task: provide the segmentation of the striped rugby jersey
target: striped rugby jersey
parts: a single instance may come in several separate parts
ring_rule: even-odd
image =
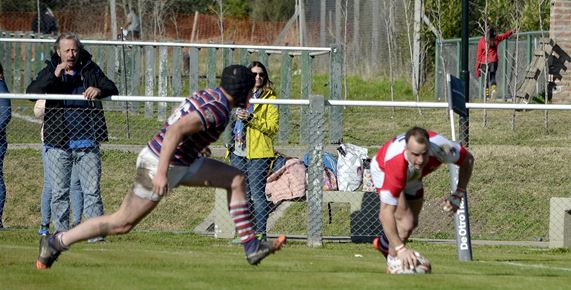
[[[217,140],[223,132],[229,120],[229,116],[231,109],[230,105],[220,88],[197,91],[191,96],[186,98],[176,110],[171,115],[165,123],[160,131],[149,141],[148,147],[159,157],[163,140],[166,132],[170,126],[180,119],[192,112],[197,112],[203,124],[203,130],[197,133],[184,137],[182,141],[178,144],[170,164],[184,166],[189,166],[197,157],[201,151],[213,142]]]

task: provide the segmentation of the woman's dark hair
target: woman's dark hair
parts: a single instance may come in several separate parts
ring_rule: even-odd
[[[258,61],[253,61],[249,66],[248,64],[248,69],[250,69],[250,70],[254,67],[260,67],[262,70],[263,76],[262,87],[266,87],[269,83],[269,86],[272,86],[273,84],[269,77],[268,71],[267,70],[263,63],[262,63]]]
[[[4,72],[1,62],[0,64],[0,74],[3,74]]]
[[[486,34],[486,40],[489,48],[490,47],[495,47],[496,45],[496,33],[494,28],[490,26],[487,31]]]

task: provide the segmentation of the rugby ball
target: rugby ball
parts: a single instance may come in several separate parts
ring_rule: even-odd
[[[431,273],[431,265],[430,261],[417,252],[415,250],[415,254],[417,259],[417,263],[415,267],[411,269],[403,269],[402,262],[399,258],[393,258],[388,260],[387,265],[387,273],[392,274],[427,274]]]

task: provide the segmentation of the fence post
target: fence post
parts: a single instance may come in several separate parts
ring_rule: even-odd
[[[158,93],[158,97],[166,97],[168,94],[168,48],[165,46],[161,46],[159,50],[159,73],[158,86],[159,84]],[[165,102],[158,102],[158,121],[165,121],[167,117],[166,113],[167,103]]]
[[[292,75],[291,68],[292,58],[287,51],[283,50],[282,53],[281,67],[280,80],[280,91],[279,98],[286,99],[290,99],[291,85],[291,81]],[[279,131],[278,140],[279,144],[288,144],[289,136],[289,106],[285,105],[278,105],[280,117],[279,120]]]
[[[173,96],[182,96],[182,64],[183,60],[182,53],[182,47],[178,46],[173,48],[173,56],[172,61],[173,65],[172,88],[172,92]]]
[[[32,55],[32,43],[26,43],[25,50],[25,56],[24,75],[23,79],[24,87],[23,92],[25,92],[25,88],[32,80],[32,75],[31,77],[32,71],[31,73],[32,69],[31,70],[33,56]]]
[[[21,48],[23,44],[19,43],[14,43],[14,56],[13,77],[13,83],[12,92],[17,93],[21,93],[21,69],[20,71],[22,61],[21,52]],[[14,35],[13,38],[19,37],[18,36],[18,35]]]
[[[129,88],[129,95],[136,96],[140,95],[139,89],[141,81],[141,66],[142,60],[141,47],[137,46],[132,47],[132,52],[131,59],[132,57],[131,66],[131,84]],[[129,108],[130,112],[136,113],[140,112],[139,111],[140,102],[129,102]]]
[[[440,99],[440,81],[439,83],[440,77],[440,71],[439,73],[441,63],[440,62],[440,52],[442,44],[438,39],[436,39],[435,44],[435,63],[434,78],[435,85],[434,96],[434,100],[439,101]]]
[[[225,145],[227,144],[231,144],[232,142],[232,134],[233,128],[232,126],[233,122],[229,122],[225,129],[224,133],[223,131],[222,139]],[[223,55],[223,67],[226,67],[232,64],[233,64],[233,59],[232,50],[228,48],[224,48],[222,53]]]
[[[509,48],[508,44],[509,40],[500,43],[499,48],[501,52],[501,57],[499,58],[501,70],[501,74],[502,78],[501,81],[501,85],[502,97],[505,99],[506,94],[507,90],[507,78],[508,74],[507,69],[507,59],[508,55],[507,52]],[[500,86],[496,85],[496,92],[495,96],[496,100],[500,90]],[[490,97],[491,95],[491,90],[490,92]]]
[[[269,55],[267,54],[265,49],[260,49],[258,52],[258,61],[262,63],[268,70],[268,74],[269,72],[269,62],[268,64]]]
[[[145,96],[154,96],[155,76],[155,59],[154,55],[155,47],[151,46],[145,47],[146,57],[145,68],[146,66],[145,79]],[[153,115],[153,102],[145,102],[145,118],[150,119]]]
[[[249,60],[249,53],[247,49],[245,48],[241,48],[239,51],[239,56],[240,64],[246,66],[248,65],[250,61]]]
[[[207,84],[209,88],[213,88],[216,87],[216,48],[210,47],[209,49],[208,47],[207,72]]]
[[[308,99],[312,91],[312,79],[311,62],[311,58],[308,51],[303,51],[301,57],[301,99]],[[300,137],[299,144],[308,144],[308,127],[310,127],[308,121],[309,120],[307,114],[308,109],[303,105],[300,110]]]
[[[199,86],[199,48],[193,47],[191,47],[189,53],[189,95],[191,95],[196,91],[198,90]]]
[[[6,59],[7,51],[7,46],[8,42],[0,42],[0,61],[3,65],[5,67],[7,63],[7,57]],[[4,38],[6,37],[6,33],[5,32],[1,32],[0,35],[0,37]]]
[[[323,159],[324,123],[324,97],[320,95],[313,95],[309,97],[310,102],[308,112],[308,117],[305,121],[311,121],[311,126],[308,126],[309,130],[308,150],[309,154],[308,183],[307,195],[308,213],[308,223],[307,244],[311,247],[318,247],[322,246],[323,214],[322,210],[323,192],[322,184],[323,184]]]
[[[223,51],[223,67],[226,67],[233,64],[233,50],[230,48],[224,48]]]
[[[342,52],[340,46],[333,46],[330,57],[330,75],[329,79],[330,97],[331,100],[342,100]],[[343,130],[343,107],[339,106],[329,106],[329,144],[339,144],[342,142]]]

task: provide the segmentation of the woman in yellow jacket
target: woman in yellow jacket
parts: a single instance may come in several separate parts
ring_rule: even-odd
[[[246,174],[247,182],[247,197],[250,203],[250,208],[253,212],[257,237],[262,240],[266,240],[266,225],[271,205],[266,198],[265,193],[266,180],[268,176],[271,164],[275,157],[273,142],[274,137],[278,131],[279,125],[279,114],[277,105],[263,104],[248,104],[247,109],[236,109],[236,120],[233,125],[232,137],[233,141],[230,157],[231,164]],[[248,67],[256,76],[256,82],[251,99],[276,99],[266,68],[261,62],[253,61]]]

